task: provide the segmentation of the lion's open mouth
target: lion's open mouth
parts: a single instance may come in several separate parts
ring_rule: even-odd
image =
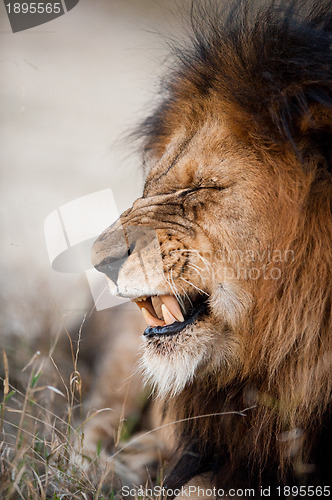
[[[173,335],[178,333],[197,319],[201,315],[207,311],[207,299],[200,297],[191,298],[187,297],[181,297],[181,308],[175,296],[165,295],[161,296],[141,297],[133,300],[140,309],[148,326],[144,332],[145,336],[150,337],[154,336]]]

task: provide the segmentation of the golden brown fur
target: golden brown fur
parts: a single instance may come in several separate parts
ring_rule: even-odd
[[[216,13],[199,30],[194,18],[193,48],[180,54],[180,64],[170,77],[166,98],[143,128],[147,135],[145,153],[147,175],[143,197],[97,240],[94,247],[93,263],[113,280],[111,292],[134,299],[143,296],[180,295],[179,300],[205,298],[205,306],[195,320],[175,335],[146,335],[143,359],[146,374],[165,401],[165,414],[171,419],[191,419],[177,429],[180,445],[168,480],[170,485],[184,484],[196,474],[211,473],[216,484],[228,487],[265,484],[327,484],[331,463],[331,402],[332,386],[331,261],[332,219],[331,215],[332,63],[331,45],[332,3],[326,2],[319,5],[301,6],[303,13],[295,3],[281,10],[274,5],[248,12],[240,2],[232,7],[231,15],[222,22]],[[122,258],[118,274],[114,276],[114,262]]]

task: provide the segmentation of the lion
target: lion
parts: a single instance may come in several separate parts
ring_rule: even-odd
[[[191,43],[176,49],[177,62],[163,87],[163,99],[138,130],[144,139],[143,156],[146,175],[143,196],[94,242],[92,257],[94,266],[109,277],[111,294],[131,299],[139,308],[147,324],[143,334],[142,370],[162,403],[165,422],[174,422],[174,447],[165,483],[170,488],[202,482],[225,492],[233,488],[271,488],[269,497],[278,498],[289,495],[283,487],[321,488],[328,497],[332,468],[331,394],[332,390],[331,251],[332,227],[331,204],[332,180],[332,2],[275,2],[249,6],[236,0],[227,11],[211,4],[193,7]]]

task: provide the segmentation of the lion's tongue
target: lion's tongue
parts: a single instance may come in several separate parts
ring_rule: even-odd
[[[151,301],[151,298],[143,301],[136,301],[136,303],[141,310],[143,315],[146,322],[150,327],[170,325],[176,321],[183,322],[184,318],[179,305],[175,297],[173,296],[165,296],[167,295],[159,297],[162,303],[161,306],[162,315],[164,320],[158,318]]]

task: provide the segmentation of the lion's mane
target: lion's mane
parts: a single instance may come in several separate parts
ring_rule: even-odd
[[[215,474],[218,484],[243,485],[275,484],[282,476],[286,482],[307,476],[309,484],[327,484],[332,461],[331,401],[332,385],[331,262],[332,219],[331,215],[332,129],[332,2],[324,1],[319,3],[277,2],[264,7],[246,7],[247,2],[235,2],[227,12],[206,4],[192,11],[193,35],[189,49],[177,48],[178,63],[164,85],[164,99],[140,129],[145,135],[145,151],[161,152],[173,127],[172,118],[173,110],[180,106],[185,110],[186,102],[204,98],[204,107],[209,105],[208,94],[220,95],[228,114],[229,125],[235,134],[251,145],[269,166],[287,179],[288,191],[279,193],[281,211],[280,216],[284,247],[294,249],[294,260],[287,263],[281,280],[263,285],[246,329],[246,341],[250,354],[236,377],[225,386],[217,375],[197,379],[179,395],[165,402],[165,411],[175,419],[192,418],[178,428],[178,454],[167,484],[182,484],[196,474],[211,471]],[[307,182],[299,186],[292,172],[296,160],[298,168],[305,169]],[[294,200],[292,218],[282,211],[283,199]],[[244,416],[235,413],[249,407]],[[196,417],[216,413],[211,417]]]

